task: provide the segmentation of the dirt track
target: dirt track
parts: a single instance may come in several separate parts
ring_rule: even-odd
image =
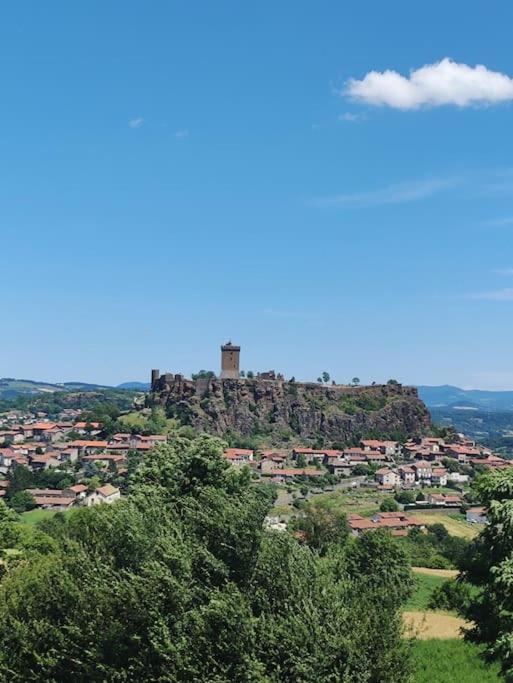
[[[471,624],[458,617],[441,612],[432,612],[410,611],[403,613],[403,619],[406,626],[406,631],[408,636],[413,636],[419,639],[455,639],[462,638],[461,628]]]
[[[441,577],[448,578],[454,578],[459,574],[458,570],[446,569],[437,569],[421,567],[412,567],[412,571],[415,573]]]

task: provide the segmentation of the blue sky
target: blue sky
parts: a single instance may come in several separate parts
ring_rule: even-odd
[[[3,326],[0,348],[0,375],[60,381],[79,380],[110,383],[147,378],[151,367],[188,373],[203,368],[219,369],[219,345],[229,338],[242,345],[242,367],[255,370],[275,369],[303,379],[315,379],[323,369],[339,380],[381,381],[393,376],[406,383],[447,384],[481,388],[513,388],[513,180],[511,2],[395,3],[285,0],[279,2],[59,1],[4,3],[0,25],[1,106],[0,111],[0,281]]]

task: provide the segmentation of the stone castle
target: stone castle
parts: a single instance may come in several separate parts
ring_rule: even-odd
[[[195,387],[200,395],[208,385],[211,379],[224,380],[238,380],[245,379],[241,377],[240,364],[240,346],[233,344],[229,341],[221,346],[221,369],[219,378],[203,378],[195,380],[190,380],[186,378],[181,374],[176,374],[168,372],[161,375],[159,369],[152,369],[151,374],[151,392],[161,392],[174,386],[186,386]],[[283,375],[272,370],[265,372],[257,373],[256,379],[261,380],[269,380],[286,381]]]
[[[413,387],[405,387],[397,383],[383,385],[359,386],[297,382],[292,378],[286,381],[283,375],[270,371],[248,376],[240,372],[240,347],[229,342],[221,346],[221,369],[218,377],[211,372],[194,380],[185,378],[182,374],[151,372],[151,390],[144,401],[147,408],[158,406],[164,409],[168,417],[176,419],[183,425],[189,425],[198,431],[223,436],[236,434],[250,438],[259,435],[269,443],[279,444],[290,439],[306,443],[318,443],[320,438],[325,444],[343,443],[350,444],[359,439],[374,434],[392,438],[398,434],[413,437],[423,433],[430,425],[429,413]]]

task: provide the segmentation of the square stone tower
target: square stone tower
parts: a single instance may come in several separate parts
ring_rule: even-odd
[[[240,346],[233,345],[230,340],[229,342],[221,347],[221,379],[239,379],[240,375]]]

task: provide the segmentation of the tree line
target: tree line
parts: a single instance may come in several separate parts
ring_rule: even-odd
[[[399,609],[412,591],[412,579],[406,555],[387,532],[377,532],[355,539],[348,536],[344,518],[330,519],[325,512],[306,520],[303,543],[289,533],[266,531],[263,523],[273,504],[274,488],[252,484],[249,472],[234,470],[222,457],[224,444],[219,439],[203,436],[193,439],[178,437],[152,451],[130,475],[129,495],[114,505],[80,509],[39,523],[37,542],[20,545],[15,532],[20,527],[12,511],[0,508],[0,544],[10,558],[0,585],[0,680],[12,682],[43,681],[146,681],[273,682],[358,681],[364,683],[392,683],[409,680],[411,669],[407,642],[403,640]]]

